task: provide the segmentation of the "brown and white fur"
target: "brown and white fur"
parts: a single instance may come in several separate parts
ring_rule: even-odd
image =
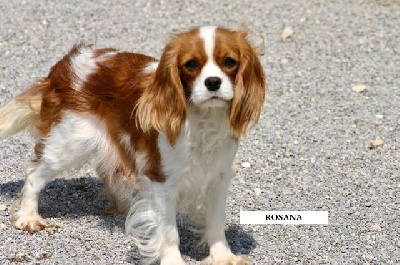
[[[245,134],[248,127],[258,121],[262,107],[265,93],[265,76],[257,54],[246,39],[246,33],[217,27],[203,27],[175,35],[165,48],[159,61],[145,55],[119,51],[114,49],[96,49],[87,45],[77,45],[52,68],[48,76],[0,109],[0,136],[9,136],[29,126],[37,137],[33,162],[27,171],[26,179],[13,221],[16,228],[33,232],[46,228],[46,221],[38,214],[38,198],[40,190],[59,173],[72,167],[80,166],[87,162],[93,163],[115,205],[115,211],[127,214],[126,231],[131,235],[147,263],[159,261],[163,264],[184,264],[179,248],[179,238],[176,219],[177,212],[182,212],[204,225],[204,238],[210,249],[210,256],[204,261],[208,264],[251,264],[245,256],[236,256],[231,252],[225,237],[225,210],[228,188],[233,174],[231,169],[240,139]]]

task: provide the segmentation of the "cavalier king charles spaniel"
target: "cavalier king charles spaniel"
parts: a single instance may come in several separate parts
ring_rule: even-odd
[[[0,109],[0,136],[8,136],[29,127],[36,137],[35,154],[31,165],[27,167],[25,183],[20,196],[15,204],[12,224],[19,229],[33,232],[46,228],[46,221],[38,214],[38,196],[45,184],[63,171],[92,161],[113,205],[110,211],[126,214],[125,232],[131,235],[146,263],[158,262],[162,264],[177,265],[185,264],[179,249],[179,238],[177,224],[177,213],[181,213],[201,225],[205,241],[210,248],[210,254],[205,260],[205,264],[251,264],[247,257],[233,255],[225,238],[226,199],[232,175],[232,166],[239,143],[249,127],[258,121],[262,109],[266,87],[265,75],[257,54],[246,38],[247,33],[218,27],[202,27],[174,35],[164,49],[160,61],[146,55],[120,51],[112,48],[96,49],[88,45],[77,45],[51,68],[50,74]]]

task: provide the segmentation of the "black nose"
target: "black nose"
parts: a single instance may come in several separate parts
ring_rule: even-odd
[[[222,81],[221,82],[221,78],[217,77],[207,77],[205,81],[205,85],[209,91],[215,91],[219,89]]]

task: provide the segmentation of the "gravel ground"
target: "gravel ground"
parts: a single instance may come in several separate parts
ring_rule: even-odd
[[[198,1],[127,1],[76,1],[4,1],[0,1],[0,106],[37,79],[46,75],[50,67],[75,43],[82,41],[94,43],[99,47],[111,46],[152,55],[158,57],[170,33],[195,26],[214,24],[232,27],[247,27],[252,31],[256,44],[264,38],[265,56],[261,58],[270,82],[261,122],[242,143],[236,161],[236,175],[230,193],[227,216],[227,236],[234,252],[248,254],[256,264],[400,264],[399,213],[400,191],[399,171],[400,159],[400,64],[400,4],[399,0],[329,1],[254,0]],[[139,264],[137,250],[123,232],[123,218],[104,214],[105,201],[98,196],[103,186],[89,167],[66,173],[65,177],[51,182],[42,193],[39,210],[54,226],[33,235],[14,229],[10,223],[9,208],[23,185],[23,166],[32,154],[32,141],[27,133],[22,133],[0,142],[0,263],[61,264]],[[239,225],[239,210],[329,210],[329,225]],[[182,253],[189,264],[196,264],[208,253],[196,245],[199,238],[181,226]]]

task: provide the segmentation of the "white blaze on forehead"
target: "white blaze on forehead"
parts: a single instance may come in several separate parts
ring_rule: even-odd
[[[231,81],[228,76],[224,73],[216,61],[214,57],[214,53],[216,38],[216,31],[217,27],[213,26],[209,26],[205,27],[201,27],[199,30],[199,36],[204,42],[204,49],[207,56],[207,61],[203,66],[199,75],[195,80],[193,86],[191,98],[192,102],[196,104],[201,104],[208,101],[208,103],[202,106],[211,106],[215,107],[220,106],[225,106],[225,102],[231,100],[233,97],[233,85]],[[205,80],[210,77],[217,77],[221,79],[221,84],[219,88],[215,91],[209,91],[205,84]],[[210,99],[214,98],[216,97],[221,99],[225,101],[219,101],[215,103],[214,101],[209,102]]]
[[[207,26],[205,27],[201,27],[200,30],[200,36],[204,41],[205,51],[209,60],[214,61],[213,55],[215,44],[215,37],[216,27],[214,26]]]

